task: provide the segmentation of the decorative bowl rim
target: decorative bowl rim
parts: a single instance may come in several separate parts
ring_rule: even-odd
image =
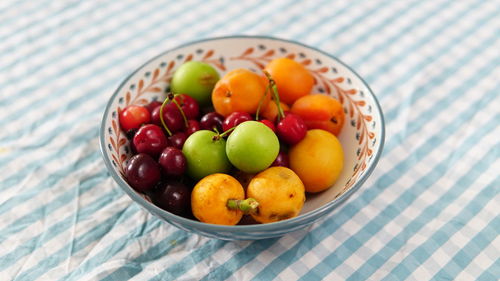
[[[112,177],[125,192],[135,201],[140,205],[153,214],[162,213],[168,222],[173,221],[186,226],[192,229],[203,229],[203,231],[222,232],[262,232],[278,230],[288,225],[305,224],[312,219],[314,220],[318,217],[332,210],[346,199],[355,191],[360,188],[372,172],[378,162],[383,150],[385,139],[385,122],[382,109],[376,97],[366,81],[355,71],[349,66],[336,57],[326,52],[314,47],[292,40],[263,35],[232,35],[228,36],[212,37],[188,42],[162,52],[148,60],[137,68],[124,79],[122,81],[108,100],[103,116],[99,133],[100,149],[105,165]],[[297,45],[320,53],[334,60],[342,65],[357,77],[368,90],[369,93],[372,97],[377,108],[380,121],[380,126],[379,149],[374,152],[374,158],[367,169],[349,189],[336,198],[320,207],[309,212],[290,219],[280,221],[267,224],[239,225],[232,226],[220,225],[205,223],[175,215],[158,207],[145,199],[134,191],[116,171],[106,153],[105,134],[107,118],[113,102],[120,91],[131,78],[151,62],[167,54],[188,46],[200,43],[211,41],[223,40],[225,39],[258,39],[273,40]]]

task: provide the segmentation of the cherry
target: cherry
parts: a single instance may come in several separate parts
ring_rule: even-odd
[[[248,113],[247,112],[235,111],[228,115],[223,122],[222,127],[223,125],[223,130],[224,132],[238,125],[243,122],[253,120],[252,116]]]
[[[272,166],[276,166],[289,167],[289,159],[288,155],[285,153],[286,152],[280,151],[278,155],[274,161],[271,165]]]
[[[167,104],[163,107],[163,119],[164,121],[171,133],[174,133],[183,130],[185,127],[185,125],[183,117],[180,111],[175,104],[175,103],[172,102]]]
[[[161,154],[158,162],[162,166],[163,170],[167,176],[179,177],[183,175],[186,169],[186,159],[181,150],[177,148],[173,147],[166,147]]]
[[[156,205],[165,210],[174,214],[183,216],[188,214],[191,207],[190,204],[191,192],[189,188],[184,184],[180,182],[176,181],[169,181],[162,186],[164,187],[160,187],[153,197],[153,201]]]
[[[185,132],[178,132],[168,138],[172,145],[177,148],[180,149],[182,149],[185,142],[188,136]]]
[[[141,125],[149,123],[151,118],[151,114],[145,107],[141,106],[134,105],[130,105],[122,110],[119,114],[119,122],[122,129],[126,132],[133,129],[138,129]]]
[[[274,124],[272,123],[274,122],[272,122],[267,119],[263,119],[259,121],[269,127],[272,131],[276,133],[276,128]]]
[[[222,124],[224,120],[223,116],[215,112],[209,112],[202,117],[200,121],[200,125],[201,129],[206,130],[215,130],[215,129],[220,132],[222,132]]]
[[[292,113],[286,112],[285,117],[278,122],[277,127],[277,133],[280,139],[287,143],[292,145],[297,143],[302,140],[305,136],[307,132],[307,127],[304,121],[299,116]]]
[[[145,106],[149,111],[152,115],[153,110],[158,107],[162,105],[162,103],[158,101],[153,101],[149,103],[149,104]]]
[[[156,161],[152,157],[147,154],[140,153],[131,157],[128,164],[125,169],[125,175],[128,182],[134,189],[141,192],[145,192],[154,187],[161,178],[161,172],[160,167]]]
[[[160,116],[161,104],[160,106],[153,109],[151,113],[151,123],[160,126],[162,126]]]
[[[134,136],[133,141],[135,148],[138,153],[145,153],[155,158],[157,158],[163,150],[164,148],[168,146],[168,140],[163,132],[162,128],[156,125],[152,124],[148,124],[141,127]]]
[[[188,120],[188,126],[185,132],[188,136],[197,131],[200,130],[200,123],[196,120]]]
[[[179,94],[181,95],[176,95],[174,99],[179,105],[183,111],[187,119],[197,119],[199,114],[199,106],[196,100],[190,96],[185,94]]]

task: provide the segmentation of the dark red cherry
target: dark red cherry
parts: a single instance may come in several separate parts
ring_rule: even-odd
[[[195,99],[188,95],[184,94],[179,94],[181,95],[176,95],[174,99],[177,101],[184,113],[187,119],[197,119],[199,115],[199,106]]]
[[[169,137],[169,140],[172,145],[173,146],[181,150],[188,136],[185,132],[178,132]]]
[[[152,115],[153,110],[158,107],[162,105],[162,103],[158,101],[153,101],[151,102],[145,106],[149,111]]]
[[[188,136],[199,130],[200,130],[200,123],[198,121],[194,120],[188,120],[188,126],[185,132]]]
[[[223,116],[215,112],[210,112],[206,114],[200,119],[200,128],[203,130],[209,130],[213,131],[216,129],[220,132],[222,132],[222,125],[224,120]]]
[[[163,169],[165,175],[175,177],[179,177],[183,175],[186,169],[186,159],[181,150],[177,148],[173,147],[166,147],[161,154],[159,158],[159,163]]]
[[[160,116],[161,104],[160,106],[153,109],[151,113],[151,123],[159,126],[162,127]]]
[[[230,114],[224,119],[223,124],[223,130],[224,132],[246,121],[250,121],[253,120],[252,116],[248,113],[244,112],[236,111]]]
[[[134,136],[133,141],[135,148],[138,153],[146,153],[154,158],[158,157],[165,147],[167,147],[169,143],[167,138],[163,132],[162,128],[156,125],[152,124],[148,124],[141,127]]]
[[[161,172],[159,164],[150,156],[148,154],[140,153],[131,157],[128,164],[125,169],[125,175],[128,183],[136,190],[140,192],[145,192],[153,188],[160,180],[161,176]]]
[[[163,118],[165,123],[170,131],[173,133],[181,131],[185,129],[185,125],[184,120],[180,111],[174,103],[167,103],[163,108]]]
[[[183,216],[188,214],[190,209],[190,202],[191,190],[187,186],[180,182],[176,181],[168,181],[154,194],[153,199],[154,204],[167,211],[177,215]]]
[[[278,155],[274,161],[271,165],[272,166],[276,166],[289,167],[289,159],[288,154],[282,151],[280,151]]]

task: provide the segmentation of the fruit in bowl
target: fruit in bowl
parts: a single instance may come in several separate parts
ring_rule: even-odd
[[[230,37],[211,39],[183,46],[165,53],[151,60],[125,80],[110,100],[106,109],[101,130],[101,147],[106,165],[119,185],[131,198],[156,216],[182,229],[220,239],[258,239],[278,236],[305,227],[327,214],[360,186],[375,166],[381,151],[384,137],[383,118],[376,99],[366,84],[344,64],[325,53],[297,43],[265,37]],[[227,214],[232,214],[232,220],[221,219]],[[207,72],[211,79],[201,79]],[[209,218],[221,218],[220,222]],[[190,88],[193,83],[201,83]]]

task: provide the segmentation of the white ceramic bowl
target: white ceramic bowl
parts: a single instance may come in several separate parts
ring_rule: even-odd
[[[121,188],[135,201],[156,216],[184,230],[215,238],[228,240],[243,239],[260,239],[280,236],[305,227],[325,216],[361,186],[375,167],[381,154],[384,141],[384,127],[383,114],[375,96],[362,78],[346,65],[331,55],[300,43],[275,38],[258,36],[231,36],[193,42],[165,52],[150,60],[141,66],[122,82],[108,102],[102,121],[100,132],[101,151],[106,165],[111,175]],[[118,113],[120,109],[132,104],[145,104],[155,99],[161,100],[165,98],[169,80],[176,68],[186,61],[193,60],[203,61],[212,65],[222,75],[233,68],[247,68],[258,72],[271,60],[279,57],[289,57],[301,63],[312,72],[315,78],[314,92],[332,95],[342,103],[346,114],[345,124],[339,136],[345,155],[344,169],[336,183],[329,189],[319,194],[309,195],[302,211],[298,217],[269,224],[226,226],[208,224],[184,218],[165,211],[152,204],[146,196],[138,193],[128,185],[123,176],[123,170],[131,154],[128,141],[118,122]]]

